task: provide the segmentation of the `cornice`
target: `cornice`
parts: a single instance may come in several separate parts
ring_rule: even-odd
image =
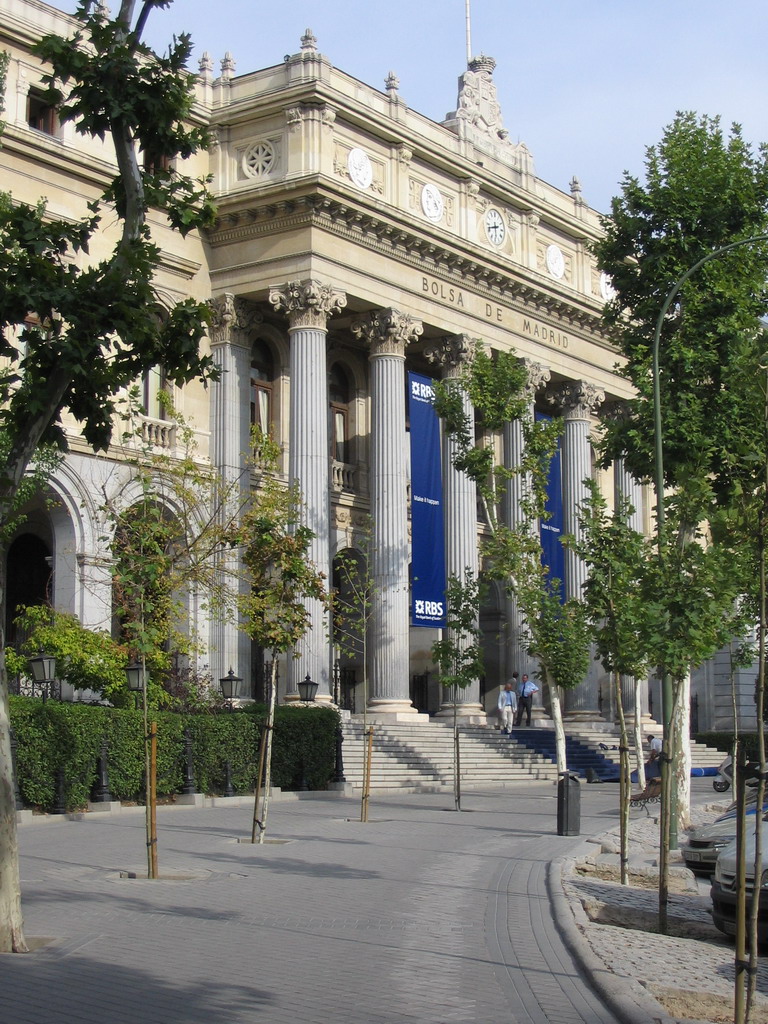
[[[273,234],[278,227],[282,231],[304,227],[320,227],[331,233],[436,277],[451,285],[473,291],[482,297],[501,301],[529,315],[548,316],[588,333],[592,340],[611,348],[611,343],[600,329],[600,304],[581,295],[548,294],[528,269],[516,263],[508,268],[486,262],[474,254],[460,252],[396,223],[338,199],[315,192],[292,198],[232,209],[221,209],[216,226],[209,233],[209,242],[216,247]]]

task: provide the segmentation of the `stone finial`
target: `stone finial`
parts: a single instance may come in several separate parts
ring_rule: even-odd
[[[468,70],[477,73],[486,73],[489,77],[495,69],[496,65],[495,59],[484,54],[479,54],[481,55],[471,58],[468,64]]]
[[[394,71],[390,71],[385,79],[385,87],[388,94],[392,97],[399,91],[400,81]]]
[[[236,62],[231,52],[227,51],[220,63],[221,65],[221,78],[228,81],[233,77],[236,67]]]
[[[372,356],[383,355],[395,355],[404,357],[407,344],[416,341],[423,332],[423,323],[407,314],[392,308],[373,311],[352,323],[351,330],[354,335],[370,345]]]
[[[573,176],[570,182],[570,189],[572,197],[577,204],[583,203],[584,199],[582,193],[582,186],[580,180],[575,176]]]
[[[301,38],[301,52],[314,53],[318,52],[317,43],[317,39],[311,29],[312,28],[307,28]]]
[[[327,329],[327,320],[334,314],[346,306],[347,300],[345,293],[315,280],[289,282],[281,288],[270,288],[269,301],[277,311],[284,311],[288,316],[291,328]]]
[[[206,87],[212,85],[214,63],[209,53],[205,52],[200,59],[198,65],[198,79]]]

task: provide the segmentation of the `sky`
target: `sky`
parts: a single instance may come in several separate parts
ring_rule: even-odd
[[[607,211],[626,170],[642,178],[646,146],[656,143],[679,109],[720,117],[725,127],[738,122],[752,146],[768,140],[768,66],[765,55],[768,38],[768,0],[477,0],[471,0],[472,55],[483,53],[496,59],[495,79],[505,127],[513,141],[523,141],[531,152],[537,176],[567,192],[573,175],[580,179],[585,200],[599,211]],[[152,12],[145,39],[161,51],[174,33],[190,32],[194,41],[194,70],[204,50],[214,59],[216,75],[225,52],[233,54],[238,75],[280,63],[285,55],[298,52],[303,31],[310,26],[318,40],[318,48],[335,66],[379,90],[389,70],[400,78],[400,96],[410,107],[439,122],[456,106],[458,76],[466,69],[465,0],[174,0],[168,10]],[[52,6],[72,12],[76,0],[54,0]]]

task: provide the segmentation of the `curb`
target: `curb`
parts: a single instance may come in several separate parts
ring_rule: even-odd
[[[589,922],[580,904],[570,901],[563,890],[563,877],[571,871],[579,854],[577,849],[568,857],[553,861],[549,865],[547,875],[547,886],[555,919],[563,940],[579,966],[598,994],[615,1015],[619,1024],[678,1024],[677,1019],[669,1017],[664,1009],[640,983],[628,978],[621,978],[611,972],[592,950],[584,932]],[[587,841],[583,843],[586,852]]]

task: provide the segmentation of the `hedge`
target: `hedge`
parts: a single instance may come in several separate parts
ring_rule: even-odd
[[[97,780],[99,755],[103,739],[107,742],[110,792],[115,800],[144,802],[144,753],[142,715],[139,711],[23,697],[10,697],[11,724],[17,741],[17,771],[23,804],[49,812],[55,803],[56,773],[63,770],[65,804],[69,811],[86,806]],[[235,792],[252,792],[256,781],[259,744],[266,713],[264,705],[253,705],[221,713],[185,714],[158,711],[153,717],[157,724],[157,796],[170,797],[182,790],[185,773],[184,729],[188,728],[192,739],[193,768],[197,792],[216,794],[224,791],[227,760],[230,765],[231,781]],[[273,748],[273,784],[283,789],[299,789],[304,775],[310,789],[325,789],[334,774],[337,712],[329,707],[308,708],[286,706],[277,708]]]
[[[696,741],[718,749],[723,752],[723,757],[732,751],[734,736],[733,731],[712,731],[698,734],[694,737]],[[739,732],[739,738],[743,742],[747,760],[755,760],[758,756],[758,738],[756,732]]]

